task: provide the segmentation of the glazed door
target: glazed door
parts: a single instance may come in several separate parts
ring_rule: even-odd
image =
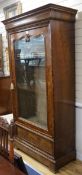
[[[28,123],[46,130],[48,130],[48,117],[47,119],[48,113],[47,107],[48,105],[48,92],[47,90],[48,84],[46,80],[47,80],[47,49],[46,44],[48,40],[47,35],[47,29],[45,26],[44,28],[32,30],[24,32],[22,32],[19,34],[14,35],[13,44],[13,52],[15,60],[15,65],[16,87],[17,110],[17,113],[18,117],[21,121],[25,121]],[[50,81],[49,84],[50,86]]]

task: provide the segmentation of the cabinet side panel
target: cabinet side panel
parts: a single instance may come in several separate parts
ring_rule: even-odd
[[[56,22],[52,22],[52,45],[53,51],[52,49],[53,68],[53,72],[54,92],[54,107],[55,127],[55,155],[56,159],[59,159],[69,153],[75,150],[75,106],[74,108],[75,102],[75,58],[75,54],[74,27],[74,23],[67,22],[61,21],[54,21]]]
[[[11,98],[10,83],[10,77],[0,77],[0,115],[3,115],[7,114],[12,113],[12,102]]]

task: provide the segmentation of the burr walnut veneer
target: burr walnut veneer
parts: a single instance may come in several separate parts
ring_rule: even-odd
[[[12,88],[13,106],[13,112],[16,125],[16,132],[15,143],[17,147],[39,161],[47,166],[51,169],[56,171],[59,168],[75,158],[75,93],[75,18],[76,10],[52,4],[48,4],[46,5],[22,14],[4,21],[2,22],[5,24],[8,34],[9,50],[11,73]]]

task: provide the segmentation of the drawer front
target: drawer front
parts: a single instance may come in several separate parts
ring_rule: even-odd
[[[17,136],[20,140],[21,138],[21,142],[24,141],[28,143],[30,143],[30,144],[35,146],[43,151],[44,151],[49,154],[54,155],[54,140],[51,139],[45,136],[44,138],[43,134],[38,134],[38,131],[36,134],[34,131],[34,134],[32,130],[32,132],[24,129],[24,128],[17,127]]]

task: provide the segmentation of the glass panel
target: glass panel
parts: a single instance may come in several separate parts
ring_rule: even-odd
[[[46,87],[45,66],[45,54],[44,37],[43,35],[39,35],[37,36],[32,36],[27,38],[23,38],[14,42],[15,59],[16,69],[16,73],[17,89],[17,93],[18,103],[19,113],[20,117],[21,117],[38,125],[43,128],[47,128],[47,106]]]

